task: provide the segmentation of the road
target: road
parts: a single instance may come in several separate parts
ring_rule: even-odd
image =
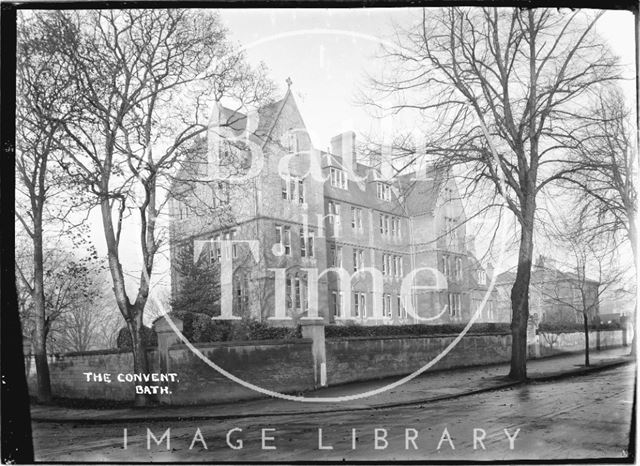
[[[626,457],[630,432],[635,366],[627,365],[604,371],[550,382],[530,384],[455,399],[405,407],[337,413],[256,417],[228,420],[156,422],[91,425],[33,422],[34,446],[38,461],[209,461],[368,460],[480,460],[614,458]],[[166,437],[157,445],[147,429],[159,440],[165,432]],[[125,428],[127,435],[127,449],[123,448]],[[322,437],[322,449],[319,449],[320,428]]]

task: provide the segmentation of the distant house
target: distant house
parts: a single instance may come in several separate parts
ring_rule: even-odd
[[[529,314],[539,322],[583,322],[583,312],[586,308],[590,320],[593,321],[599,314],[599,281],[586,278],[581,278],[575,273],[559,270],[550,259],[540,255],[532,270],[529,294]],[[501,314],[508,313],[511,317],[511,308],[510,293],[516,276],[515,271],[508,271],[501,274],[497,277],[498,298],[499,302],[498,307]]]
[[[204,256],[215,263],[224,253],[216,241],[223,239],[260,241],[261,253],[258,261],[250,260],[233,269],[233,315],[244,313],[260,319],[303,317],[308,314],[310,304],[309,269],[318,270],[317,290],[318,314],[327,322],[351,322],[361,324],[412,323],[417,321],[406,312],[406,300],[410,299],[419,316],[430,319],[425,323],[466,322],[479,307],[492,272],[485,270],[468,249],[464,209],[454,180],[441,171],[429,167],[401,176],[390,176],[378,167],[363,164],[357,155],[354,132],[349,132],[333,137],[329,151],[314,150],[293,95],[289,89],[283,99],[259,110],[260,121],[250,137],[252,143],[260,146],[264,155],[264,165],[259,175],[248,184],[229,187],[217,181],[191,191],[177,182],[171,192],[188,194],[175,197],[171,205],[171,259],[174,264],[181,249],[196,242],[201,246],[193,247],[197,257]],[[439,290],[427,289],[436,279],[425,270],[414,281],[423,288],[406,296],[401,293],[402,278],[417,268],[438,269],[446,279],[445,287]],[[219,118],[229,121],[232,133],[243,132],[247,125],[247,117],[223,108]],[[251,160],[248,151],[222,144],[219,159]],[[493,293],[479,321],[497,321],[497,301]],[[208,146],[203,141],[199,158],[200,170],[206,172]],[[278,171],[284,156],[289,159],[290,176],[285,180]],[[230,252],[238,265],[246,250],[245,245],[240,244]],[[172,288],[174,293],[180,288],[182,276],[172,267]],[[308,175],[311,162],[320,163],[322,179]],[[283,274],[284,293],[275,292],[276,269]],[[376,292],[371,267],[380,272],[382,285]],[[330,269],[343,269],[352,278],[346,281]],[[177,179],[189,179],[197,174],[181,173]],[[195,198],[206,205],[198,211]],[[275,309],[279,301],[286,309]]]

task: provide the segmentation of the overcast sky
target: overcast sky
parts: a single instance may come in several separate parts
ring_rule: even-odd
[[[377,74],[382,62],[373,59],[382,41],[390,39],[394,24],[403,25],[414,23],[421,10],[416,8],[362,8],[356,9],[265,9],[246,10],[238,9],[221,10],[221,17],[230,30],[232,39],[245,46],[249,59],[255,63],[263,61],[271,71],[271,77],[285,90],[287,76],[292,79],[294,93],[314,142],[318,149],[326,149],[331,137],[347,129],[367,133],[371,129],[372,119],[355,101],[358,91],[365,83],[365,73]],[[631,12],[611,11],[605,13],[597,24],[597,31],[607,40],[626,66],[626,75],[632,80],[625,86],[629,95],[633,97],[635,70],[634,19]]]

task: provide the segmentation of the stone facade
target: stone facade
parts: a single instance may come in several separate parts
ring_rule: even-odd
[[[408,301],[425,323],[465,322],[474,314],[486,291],[490,277],[470,251],[465,229],[465,215],[455,181],[442,172],[427,168],[397,177],[385,176],[385,170],[362,164],[356,154],[355,133],[349,132],[334,137],[328,152],[314,149],[292,94],[289,90],[285,97],[258,112],[259,121],[248,134],[246,146],[254,146],[236,158],[257,164],[254,149],[260,147],[263,165],[257,177],[230,187],[210,180],[189,192],[177,182],[171,192],[188,194],[173,200],[171,206],[171,258],[173,264],[180,248],[189,242],[196,242],[195,255],[209,254],[213,261],[225,256],[216,239],[257,240],[259,245],[257,256],[251,256],[247,244],[238,244],[229,252],[233,257],[232,293],[222,294],[221,299],[236,316],[244,314],[279,325],[293,324],[301,317],[319,315],[325,322],[371,324],[414,323],[419,320],[406,313]],[[240,138],[252,119],[222,108],[217,120],[230,122],[225,129],[227,139]],[[229,158],[234,147],[203,142],[200,151],[200,169],[207,173],[207,151],[217,150]],[[494,292],[478,321],[495,321],[496,296]],[[417,272],[414,282],[416,289],[403,294],[401,290],[402,279],[418,268],[431,268]],[[172,291],[179,290],[181,277],[172,266]],[[282,176],[283,166],[287,166],[289,178]],[[197,197],[202,209],[195,208],[193,199]],[[438,282],[433,269],[442,273]],[[331,268],[343,268],[341,275]]]
[[[530,315],[534,318],[537,323],[549,322],[558,323],[583,323],[582,311],[586,308],[590,323],[599,315],[599,282],[588,278],[582,278],[573,273],[559,270],[550,259],[540,255],[532,269],[529,296]],[[510,293],[515,277],[515,272],[507,271],[497,277],[496,284],[499,299],[498,308],[500,314],[510,317],[511,313]]]

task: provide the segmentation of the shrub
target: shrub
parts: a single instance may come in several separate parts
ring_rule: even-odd
[[[197,343],[231,341],[244,341],[286,339],[294,339],[301,338],[301,327],[274,327],[254,319],[243,319],[238,321],[212,320],[209,315],[184,312],[175,312],[171,314],[183,320],[183,334],[191,343]]]
[[[132,344],[131,336],[127,327],[122,327],[119,332],[117,339],[117,348],[127,350],[131,350]],[[154,330],[148,327],[144,326],[142,329],[142,337],[144,344],[145,348],[153,347],[157,346],[157,335]]]
[[[566,322],[541,322],[538,328],[538,333],[579,333],[584,332],[584,323]],[[618,330],[623,328],[620,323],[615,321],[608,324],[589,323],[589,331],[598,330],[604,331],[611,330]]]
[[[467,324],[461,323],[454,323],[452,324],[441,324],[431,325],[423,324],[401,325],[385,325],[371,326],[349,325],[342,326],[334,325],[329,325],[325,327],[325,335],[327,338],[348,337],[355,337],[402,336],[414,336],[443,334],[445,335],[460,334]],[[469,333],[481,334],[510,333],[510,323],[476,323],[470,328]]]

